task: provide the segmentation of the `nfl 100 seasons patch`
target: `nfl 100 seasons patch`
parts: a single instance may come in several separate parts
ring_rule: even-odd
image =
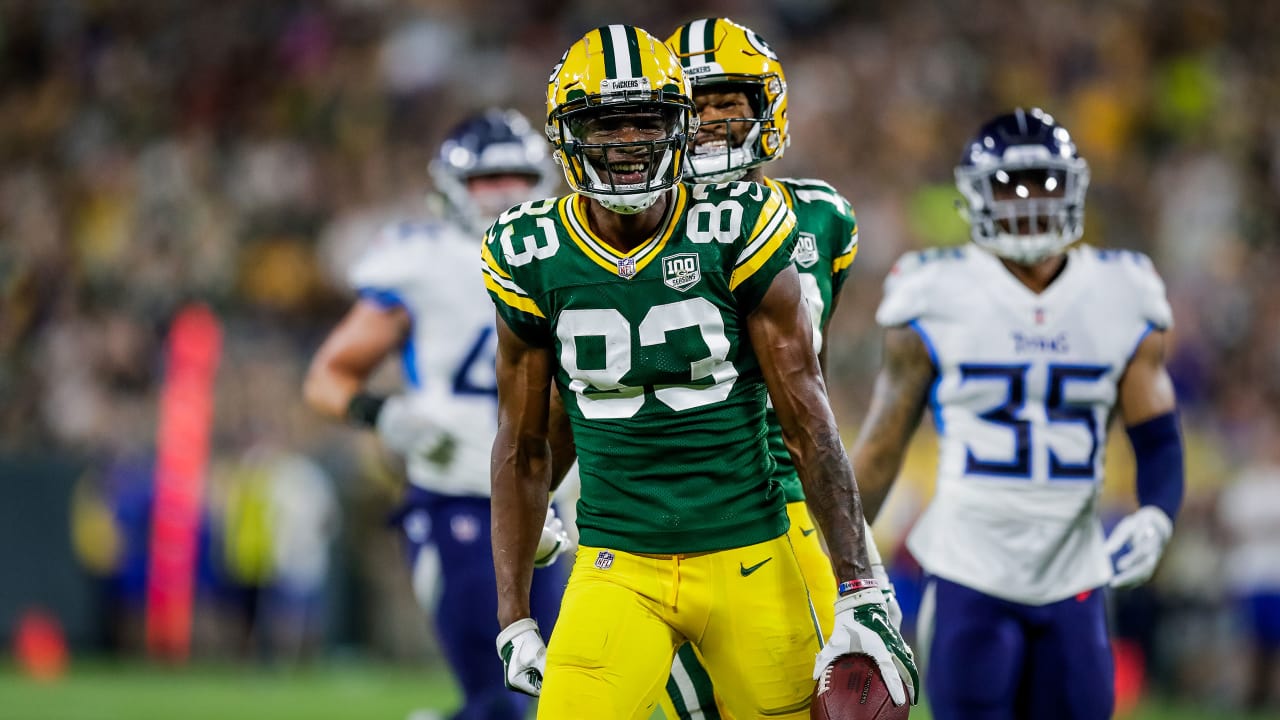
[[[697,283],[700,279],[700,256],[696,253],[680,253],[662,258],[662,263],[664,283],[674,289],[683,292]]]

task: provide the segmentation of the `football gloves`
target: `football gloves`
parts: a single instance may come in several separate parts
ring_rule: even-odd
[[[562,521],[556,514],[552,507],[548,507],[546,518],[535,554],[534,566],[538,568],[546,567],[554,563],[559,556],[567,551],[573,550],[575,546],[565,529]]]
[[[1148,505],[1123,518],[1116,526],[1106,540],[1106,551],[1113,561],[1114,575],[1110,583],[1112,587],[1123,588],[1135,586],[1147,581],[1153,574],[1172,531],[1172,521],[1160,508]]]
[[[899,706],[908,701],[915,705],[919,689],[919,677],[912,651],[889,620],[884,603],[884,594],[878,589],[867,589],[841,597],[835,602],[835,623],[830,638],[817,656],[813,677],[815,681],[819,679],[827,667],[840,656],[859,653],[868,655],[875,661],[894,703]]]
[[[403,456],[420,455],[437,465],[447,465],[452,459],[457,444],[456,440],[439,420],[432,416],[423,403],[404,395],[394,395],[387,398],[378,415],[376,425],[377,434],[387,447]]]
[[[504,666],[504,681],[507,688],[535,697],[540,695],[545,668],[546,646],[540,635],[536,621],[530,618],[523,618],[512,623],[500,632],[496,640],[496,647]]]

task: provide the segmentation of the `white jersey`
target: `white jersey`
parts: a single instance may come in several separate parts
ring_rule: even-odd
[[[1079,246],[1069,252],[1065,269],[1043,293],[1036,295],[1009,272],[995,256],[975,246],[906,254],[891,271],[876,321],[885,327],[911,325],[926,343],[938,376],[929,397],[940,439],[937,494],[908,537],[908,547],[927,572],[1001,598],[1031,605],[1053,602],[1108,583],[1113,574],[1097,513],[1108,422],[1117,399],[1117,386],[1137,346],[1150,330],[1170,328],[1172,318],[1162,282],[1144,255]]]
[[[362,298],[386,307],[403,306],[412,318],[412,331],[402,350],[403,372],[413,398],[451,432],[457,444],[451,461],[441,467],[421,455],[407,458],[409,480],[416,485],[443,494],[489,496],[489,459],[497,421],[495,361],[496,341],[493,310],[479,273],[475,269],[480,249],[479,239],[453,225],[440,222],[394,224],[385,229],[353,269],[349,279]]]

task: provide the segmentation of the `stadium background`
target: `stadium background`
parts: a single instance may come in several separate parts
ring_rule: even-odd
[[[403,717],[415,706],[445,707],[452,695],[425,621],[414,609],[395,539],[382,522],[399,489],[398,469],[370,437],[314,419],[299,404],[300,375],[311,352],[349,302],[343,270],[381,221],[426,213],[427,163],[445,129],[467,112],[492,104],[514,106],[539,121],[548,69],[581,32],[605,22],[633,22],[661,37],[694,16],[729,15],[771,41],[788,72],[793,145],[769,174],[823,177],[852,199],[861,224],[861,250],[830,336],[833,401],[847,436],[855,434],[879,355],[873,315],[885,271],[906,249],[965,241],[950,174],[964,140],[986,117],[1015,105],[1041,105],[1071,129],[1092,170],[1086,241],[1149,252],[1165,277],[1177,320],[1169,363],[1179,392],[1188,444],[1189,494],[1162,569],[1150,587],[1118,598],[1115,623],[1125,637],[1125,708],[1141,686],[1140,718],[1236,717],[1250,642],[1232,597],[1240,587],[1278,581],[1280,557],[1243,572],[1235,554],[1250,528],[1280,528],[1280,282],[1280,4],[1233,0],[1022,1],[708,2],[502,1],[6,0],[0,3],[0,549],[0,640],[16,654],[0,666],[1,718]],[[223,326],[208,472],[204,490],[190,667],[147,661],[140,616],[166,337],[177,312],[191,302],[207,303]],[[927,421],[877,535],[905,574],[911,563],[895,548],[929,491],[933,446]],[[1132,505],[1131,467],[1122,441],[1113,442],[1107,496],[1113,518]],[[285,577],[308,588],[302,597],[280,597]],[[393,367],[378,382],[394,385]]]

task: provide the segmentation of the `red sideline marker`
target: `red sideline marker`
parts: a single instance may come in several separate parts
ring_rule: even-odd
[[[185,307],[173,321],[167,343],[166,374],[160,402],[155,487],[146,604],[146,642],[149,653],[155,658],[184,663],[189,654],[198,537],[205,472],[208,462],[213,406],[213,386],[221,350],[222,332],[218,319],[203,304]]]

